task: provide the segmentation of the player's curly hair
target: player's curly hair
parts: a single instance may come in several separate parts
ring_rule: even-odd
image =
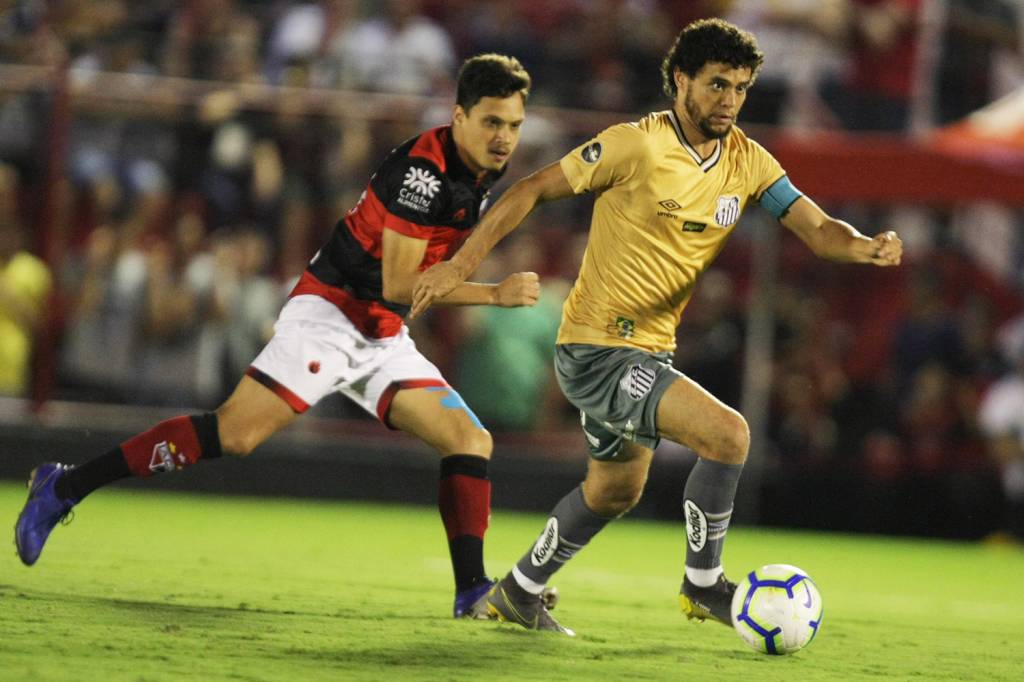
[[[728,64],[736,68],[747,67],[751,69],[752,76],[756,77],[764,58],[753,35],[720,18],[696,20],[684,27],[667,53],[662,64],[663,90],[668,97],[674,99],[677,89],[674,78],[674,68],[678,69],[693,78],[706,63],[713,62]]]
[[[463,64],[458,75],[456,103],[468,112],[483,97],[505,98],[517,92],[521,94],[525,104],[531,84],[531,77],[519,61],[513,57],[491,53],[474,56],[468,59]]]

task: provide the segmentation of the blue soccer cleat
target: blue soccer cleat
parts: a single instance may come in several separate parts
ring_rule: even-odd
[[[29,493],[26,503],[18,518],[15,529],[15,541],[19,557],[25,565],[30,566],[36,562],[53,528],[67,518],[76,502],[59,498],[55,492],[54,483],[72,467],[51,461],[40,465],[33,470],[28,481]]]
[[[454,618],[486,619],[491,618],[486,605],[486,597],[496,582],[488,579],[468,589],[456,593],[453,612]]]

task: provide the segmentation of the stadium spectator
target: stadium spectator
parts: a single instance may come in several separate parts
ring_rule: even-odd
[[[1003,517],[996,530],[1011,534],[1019,541],[1024,541],[1024,322],[1022,317],[1004,330],[1002,343],[1013,368],[992,385],[985,395],[979,407],[978,421],[986,440],[989,453],[999,470],[1004,504]]]
[[[126,244],[128,229],[123,225],[102,224],[90,232],[83,254],[66,265],[63,277],[65,290],[69,292],[67,316],[60,353],[60,382],[58,393],[61,397],[79,400],[93,400],[119,403],[127,402],[138,348],[139,318],[142,309],[145,277],[145,266],[142,254]]]
[[[458,358],[459,389],[485,423],[499,431],[530,431],[542,426],[558,425],[562,402],[558,394],[550,357],[557,333],[562,304],[570,284],[564,280],[547,278],[537,305],[506,310],[492,307],[479,307],[463,311],[462,318],[463,329]],[[527,240],[521,241],[489,260],[476,277],[486,280],[499,279],[502,273],[520,271],[535,265],[541,258],[537,244]]]
[[[238,0],[194,0],[179,5],[169,20],[161,56],[162,71],[165,75],[208,80],[217,80],[226,76],[231,70],[225,68],[245,45],[257,44],[262,31],[258,16],[243,8]]]
[[[923,0],[850,0],[850,10],[846,31],[850,47],[850,59],[846,74],[840,81],[828,81],[823,87],[823,96],[845,128],[852,130],[902,131],[908,129],[917,73],[920,68],[919,37]]]
[[[403,321],[417,273],[441,259],[460,244],[478,219],[481,205],[517,145],[531,78],[514,58],[484,54],[464,62],[451,123],[413,137],[387,157],[370,180],[363,197],[337,225],[328,243],[314,256],[278,317],[274,336],[254,360],[230,397],[216,411],[170,419],[77,468],[46,462],[32,471],[29,498],[17,522],[16,543],[24,564],[34,565],[53,527],[90,492],[117,480],[179,469],[224,454],[244,456],[328,394],[339,392],[387,425],[417,436],[440,453],[439,509],[447,533],[456,586],[454,616],[483,617],[485,596],[493,584],[483,566],[483,538],[490,514],[490,484],[486,474],[492,446],[491,436],[434,365],[417,350]],[[196,253],[202,226],[193,214],[184,214],[177,223],[175,247],[159,242],[150,249],[147,264],[147,306],[143,322],[148,342],[136,388],[155,399],[179,401],[190,398],[196,369],[179,362],[182,346],[195,343],[205,304],[202,282],[218,279],[219,272],[203,277]],[[529,306],[537,302],[539,287],[535,273],[514,273],[497,284],[464,284],[446,300],[451,305]]]
[[[327,57],[333,64],[332,70],[338,75],[332,84],[342,88],[379,91],[406,94],[430,94],[450,89],[450,74],[455,61],[455,53],[448,34],[444,28],[422,13],[420,0],[385,0],[383,13],[359,20],[332,38]]]
[[[822,259],[889,266],[900,263],[902,244],[893,231],[869,239],[847,223],[831,218],[795,188],[777,161],[733,126],[763,59],[753,36],[717,19],[691,23],[682,30],[663,61],[664,90],[673,102],[671,110],[653,113],[638,122],[614,126],[509,189],[452,259],[436,264],[418,278],[413,297],[414,315],[459,286],[503,236],[515,229],[538,203],[592,191],[598,194],[582,268],[564,309],[555,352],[556,374],[563,392],[579,410],[590,454],[585,482],[559,501],[535,545],[496,586],[487,601],[491,613],[527,628],[575,634],[553,619],[540,596],[548,579],[612,520],[630,511],[642,494],[655,447],[662,436],[693,449],[699,458],[688,478],[684,492],[688,543],[680,600],[687,617],[731,623],[730,606],[736,586],[725,578],[720,559],[739,478],[749,445],[750,432],[742,416],[670,366],[677,326],[698,278],[722,248],[748,199],[755,198]]]
[[[52,274],[45,263],[27,249],[27,233],[11,210],[5,210],[0,215],[0,395],[28,397],[31,387],[33,352],[37,335],[47,321],[48,300],[53,286]],[[17,180],[13,168],[0,165],[0,186],[16,185]],[[0,188],[0,195],[7,191]]]
[[[231,388],[230,383],[245,372],[251,361],[273,336],[273,325],[287,292],[281,286],[269,273],[271,242],[260,230],[244,227],[226,236],[223,247],[229,250],[227,257],[231,258],[235,269],[234,279],[221,304],[225,310],[224,339],[224,356],[218,367],[222,390]],[[226,392],[217,398],[228,396]]]
[[[936,123],[942,125],[960,119],[996,99],[993,68],[996,54],[1001,50],[1018,51],[1022,45],[1018,18],[1021,8],[1019,3],[1011,3],[1004,0],[949,0],[946,7],[945,26],[939,61],[933,84],[936,102]]]
[[[836,80],[843,66],[844,53],[842,48],[848,8],[847,0],[774,0],[767,2],[756,0],[735,0],[724,17],[739,26],[758,35],[761,48],[765,54],[765,65],[745,104],[745,118],[748,122],[772,124],[798,129],[822,127],[828,123],[825,106],[819,99],[820,86],[827,80]]]

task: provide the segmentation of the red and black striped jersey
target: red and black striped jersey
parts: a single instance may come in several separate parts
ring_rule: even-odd
[[[384,229],[391,229],[408,236],[429,241],[420,267],[420,272],[453,254],[468,236],[483,210],[490,188],[503,172],[491,172],[478,179],[458,156],[449,125],[423,132],[391,151],[373,175],[359,201],[337,224],[328,242],[314,257],[290,296],[313,294],[331,301],[367,336],[377,338],[392,336],[399,332],[409,306],[384,300],[382,293],[382,273],[381,256]]]

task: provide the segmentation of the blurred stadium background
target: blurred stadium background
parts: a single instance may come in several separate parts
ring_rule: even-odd
[[[768,59],[740,124],[779,158],[799,188],[867,233],[896,228],[906,244],[905,266],[891,271],[822,263],[755,207],[703,280],[680,328],[676,366],[748,416],[755,446],[737,503],[739,523],[975,539],[1024,538],[1024,4],[1019,0],[565,0],[320,0],[147,0],[0,0],[0,396],[0,477],[21,480],[39,459],[81,462],[169,415],[217,406],[265,341],[289,287],[341,215],[355,202],[381,156],[405,138],[448,119],[457,64],[481,50],[515,54],[535,77],[527,122],[508,177],[515,180],[606,126],[667,105],[660,93],[660,58],[682,24],[704,16],[723,16],[756,33]],[[547,509],[584,471],[584,447],[575,416],[553,386],[550,364],[560,305],[584,245],[590,203],[579,199],[544,208],[486,262],[476,278],[491,279],[518,268],[537,270],[546,286],[541,304],[530,310],[441,309],[412,326],[417,341],[496,435],[494,505]],[[426,448],[381,426],[340,400],[326,401],[243,463],[224,462],[156,480],[155,486],[230,492],[431,501],[437,464]],[[675,519],[692,454],[664,445],[637,515]]]

